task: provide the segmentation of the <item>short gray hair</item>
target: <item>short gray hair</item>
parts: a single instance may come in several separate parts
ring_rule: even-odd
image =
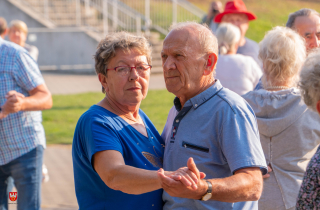
[[[260,43],[259,57],[262,61],[264,74],[262,80],[263,85],[265,88],[269,86],[273,86],[280,82],[287,82],[294,87],[298,83],[299,72],[304,62],[306,57],[306,53],[305,42],[303,38],[296,32],[291,29],[279,26],[274,28],[266,34],[264,38]]]
[[[169,29],[169,34],[171,31],[184,29],[188,27],[192,28],[197,31],[198,37],[199,42],[202,49],[202,52],[207,54],[212,53],[216,53],[214,54],[218,55],[218,44],[217,39],[209,28],[206,24],[200,24],[196,22],[186,21],[188,22],[182,22],[171,25]]]
[[[320,99],[320,49],[316,49],[316,50],[309,54],[303,66],[301,71],[300,78],[299,86],[301,90],[302,94],[302,96],[306,105],[313,110],[317,112],[316,105],[317,107],[317,103]]]
[[[238,43],[241,37],[241,33],[239,28],[230,23],[221,23],[218,28],[216,32],[216,36],[217,36],[220,54],[223,55],[227,53],[236,43]]]
[[[310,9],[306,8],[302,8],[304,9],[301,9],[295,12],[290,14],[288,20],[286,24],[286,27],[293,29],[295,29],[294,23],[296,18],[302,16],[309,16],[313,14],[318,15],[320,17],[319,13],[317,11]]]
[[[107,35],[104,39],[102,39],[98,45],[97,50],[94,56],[95,60],[95,69],[97,74],[102,73],[100,74],[106,75],[105,69],[106,69],[111,59],[116,56],[116,50],[120,49],[126,52],[131,52],[129,51],[133,49],[138,50],[141,54],[146,56],[148,64],[151,65],[151,48],[149,43],[146,38],[142,36],[137,36],[123,31]],[[102,88],[102,92],[105,93],[103,86]]]

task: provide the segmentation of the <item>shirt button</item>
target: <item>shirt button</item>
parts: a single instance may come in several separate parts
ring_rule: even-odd
[[[176,132],[175,128],[173,131],[174,132]]]
[[[153,139],[153,137],[150,138]]]
[[[196,107],[199,105],[195,104],[195,108]]]
[[[176,122],[177,123],[180,121],[177,119]]]

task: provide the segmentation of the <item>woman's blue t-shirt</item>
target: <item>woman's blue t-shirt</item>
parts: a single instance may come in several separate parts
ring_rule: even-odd
[[[78,202],[80,209],[95,209],[115,209],[119,210],[132,209],[154,209],[158,210],[162,209],[162,190],[158,190],[140,195],[132,195],[111,189],[106,185],[95,171],[92,165],[92,157],[97,152],[107,150],[115,150],[120,152],[123,156],[126,165],[148,170],[157,170],[162,167],[162,161],[164,149],[164,143],[156,129],[147,116],[139,109],[139,113],[145,125],[149,137],[144,136],[120,117],[105,109],[94,104],[90,109],[81,116],[76,127],[73,142],[72,153],[74,173],[75,189]]]

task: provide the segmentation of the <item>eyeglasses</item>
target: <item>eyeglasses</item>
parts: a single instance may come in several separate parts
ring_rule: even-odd
[[[115,70],[117,73],[118,74],[122,76],[125,76],[129,74],[133,68],[135,68],[139,76],[143,76],[149,73],[149,71],[147,71],[153,67],[151,65],[143,64],[138,66],[133,67],[127,66],[120,66],[116,67],[113,69],[106,69],[106,71],[109,70]]]

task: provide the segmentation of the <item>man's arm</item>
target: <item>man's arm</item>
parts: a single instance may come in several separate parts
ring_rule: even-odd
[[[215,200],[223,202],[231,202],[250,201],[254,201],[259,199],[261,195],[262,191],[263,182],[262,178],[262,174],[259,167],[252,167],[241,169],[236,171],[235,174],[229,177],[218,179],[208,179],[212,184],[212,195],[211,200]],[[189,170],[195,173],[200,181],[199,181],[197,185],[197,189],[193,189],[189,187],[187,187],[165,175],[162,171],[158,173],[161,181],[161,185],[164,190],[170,195],[176,197],[180,197],[194,199],[200,199],[206,194],[208,186],[205,180],[200,180],[199,171],[196,166],[192,158],[190,158],[187,163]]]
[[[50,91],[47,88],[45,84],[42,84],[28,92],[30,96],[26,97],[25,98],[22,94],[15,91],[9,91],[6,96],[7,101],[5,103],[1,108],[4,115],[21,111],[36,111],[40,110],[49,109],[52,107],[52,99]]]
[[[93,155],[93,166],[96,171],[100,177],[108,187],[112,189],[121,191],[128,194],[140,194],[153,191],[161,188],[159,177],[157,175],[157,171],[146,170],[126,165],[125,164],[122,154],[118,151],[112,150],[106,150],[98,152]],[[185,167],[171,173],[166,171],[166,175],[171,178],[177,180],[184,185],[188,186],[192,189],[194,189],[198,181],[195,175],[189,171],[187,167]]]

